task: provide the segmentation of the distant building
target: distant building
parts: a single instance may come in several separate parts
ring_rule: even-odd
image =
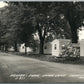
[[[19,52],[24,53],[25,51],[25,44],[23,43],[24,44],[20,44],[19,48]],[[28,47],[26,47],[27,49],[27,53],[32,52],[32,49]]]
[[[8,51],[14,51],[14,47],[12,46],[8,48]]]
[[[25,44],[24,43],[22,44],[18,44],[18,51],[22,53],[25,53]],[[27,51],[27,53],[33,52],[32,51],[32,49],[28,47],[26,47]],[[14,51],[14,47],[12,46],[8,48],[8,51]]]
[[[44,53],[46,54],[50,54],[54,56],[59,56],[59,55],[62,51],[63,46],[64,46],[70,43],[70,40],[68,39],[56,39],[52,41],[53,42],[47,43],[44,45]],[[48,48],[45,48],[46,47]]]
[[[79,40],[80,48],[80,56],[83,56],[84,58],[84,26],[83,26],[79,28],[78,31],[78,35],[79,39],[77,40]]]
[[[84,58],[84,40],[83,38],[80,42],[80,56],[83,56]]]
[[[84,27],[83,26],[79,28],[78,30],[78,34],[79,40],[78,38],[79,41],[84,39]]]

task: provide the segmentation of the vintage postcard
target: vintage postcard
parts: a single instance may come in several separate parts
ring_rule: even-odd
[[[84,82],[84,2],[82,1],[40,1],[36,0],[38,1],[0,1],[0,83],[66,83],[76,83],[80,83]]]

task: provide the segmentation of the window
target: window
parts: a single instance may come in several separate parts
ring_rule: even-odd
[[[54,47],[55,51],[57,49],[56,45],[55,43]]]
[[[24,49],[24,46],[21,47]]]

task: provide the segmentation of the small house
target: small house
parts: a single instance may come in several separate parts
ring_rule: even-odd
[[[23,43],[24,44],[20,44],[19,48],[19,52],[24,53],[25,51],[25,44]],[[27,51],[27,53],[28,53],[32,52],[32,49],[28,47],[26,47]]]
[[[12,46],[8,48],[8,51],[14,51],[14,47]]]
[[[62,50],[63,46],[64,46],[70,43],[70,40],[68,39],[56,39],[51,42],[45,43],[44,46],[44,54],[51,54],[53,56],[60,56],[58,55],[62,52],[63,48]]]

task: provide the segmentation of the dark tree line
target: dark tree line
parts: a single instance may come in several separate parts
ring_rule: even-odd
[[[36,43],[34,39],[35,32],[36,33],[38,33],[39,38],[38,40],[40,44],[40,52],[38,53],[42,54],[44,53],[43,49],[44,45],[45,42],[50,41],[56,38],[64,38],[71,39],[73,43],[77,43],[78,39],[77,33],[77,29],[82,25],[83,19],[83,3],[75,2],[76,3],[70,2],[5,2],[9,5],[8,6],[1,9],[0,18],[1,23],[0,24],[0,42],[1,46],[4,45],[5,45],[5,49],[7,50],[7,47],[10,46],[14,46],[15,51],[18,51],[18,47],[17,44],[25,43],[25,54],[26,52],[26,47],[28,46],[34,48],[33,46],[35,46],[34,44]]]

